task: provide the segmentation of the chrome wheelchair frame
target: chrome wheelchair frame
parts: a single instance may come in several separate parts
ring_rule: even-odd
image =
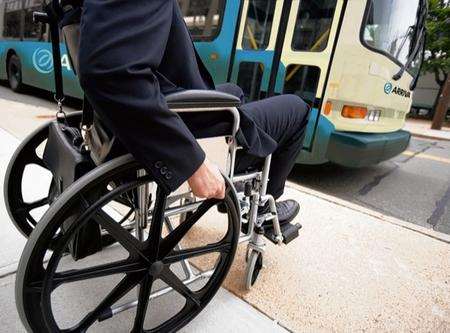
[[[283,239],[273,196],[266,193],[271,159],[271,155],[266,156],[262,171],[239,175],[234,174],[237,150],[242,148],[237,144],[236,135],[239,129],[240,118],[238,109],[234,107],[230,108],[205,108],[184,108],[170,109],[175,112],[217,112],[229,111],[233,116],[232,134],[227,139],[228,152],[226,176],[234,183],[244,182],[251,185],[249,193],[237,193],[241,204],[240,216],[248,214],[247,221],[248,225],[247,232],[240,235],[238,243],[247,243],[246,259],[247,263],[245,282],[245,289],[250,290],[251,286],[255,283],[262,265],[258,263],[262,258],[266,245],[264,233],[254,231],[266,221],[272,220],[276,236],[275,240],[278,245],[282,245]],[[173,231],[174,227],[169,218],[174,215],[185,214],[193,211],[201,205],[202,201],[197,202],[190,192],[167,197],[167,206],[180,200],[180,205],[172,208],[167,208],[165,212],[165,224],[169,231]],[[152,214],[148,201],[150,189],[148,184],[139,188],[138,197],[139,206],[134,228],[137,239],[144,241],[144,234],[150,223],[149,219]],[[196,274],[188,260],[183,260],[181,265],[186,277],[182,283],[189,285],[199,280],[209,278],[214,270],[200,271]],[[111,308],[110,317],[136,306],[138,301],[134,300]],[[270,206],[270,213],[258,218],[258,207],[264,206],[267,201]],[[161,296],[172,291],[171,286],[150,294],[150,299]],[[143,169],[139,171],[139,176],[144,176],[147,172]],[[184,250],[179,244],[176,250]]]
[[[240,236],[239,243],[248,242],[246,260],[247,258],[247,265],[245,283],[245,287],[248,291],[256,280],[262,265],[258,267],[257,260],[261,260],[266,246],[264,234],[261,230],[262,224],[267,221],[272,221],[274,230],[274,234],[273,241],[279,245],[283,244],[283,237],[273,196],[267,193],[267,186],[269,179],[269,173],[271,162],[271,154],[265,158],[262,170],[239,175],[235,175],[236,154],[239,149],[243,149],[238,144],[236,137],[240,124],[240,116],[237,107],[225,108],[182,108],[170,109],[177,113],[186,112],[221,112],[225,111],[230,112],[233,117],[232,133],[228,137],[227,142],[228,148],[226,174],[233,183],[233,184],[244,183],[244,192],[237,193],[241,206],[241,218],[246,215],[247,232]],[[258,207],[264,206],[268,201],[271,213],[258,217]],[[188,193],[182,197],[189,202],[191,195]],[[189,206],[185,210],[189,212]],[[255,230],[260,230],[260,232],[255,232]]]

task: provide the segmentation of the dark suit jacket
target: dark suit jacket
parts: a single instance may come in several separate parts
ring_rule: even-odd
[[[103,121],[119,139],[126,149],[148,168],[163,187],[170,191],[175,189],[196,171],[203,161],[205,157],[192,132],[198,137],[214,136],[222,133],[229,123],[226,114],[183,114],[183,118],[169,110],[163,96],[183,89],[215,89],[213,80],[197,53],[178,6],[176,0],[85,0],[81,20],[81,39],[79,56],[80,82],[88,98]],[[241,129],[238,137],[240,142],[251,154],[262,157],[271,153],[277,145],[269,136],[256,126],[252,120],[241,113]]]

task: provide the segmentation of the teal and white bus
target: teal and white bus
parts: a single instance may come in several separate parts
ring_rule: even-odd
[[[412,94],[423,57],[424,41],[423,25],[427,9],[426,0],[178,0],[187,25],[193,36],[198,50],[217,83],[234,82],[242,87],[248,101],[283,93],[297,94],[313,107],[304,148],[298,159],[298,163],[319,164],[331,162],[350,167],[362,167],[383,161],[403,152],[408,146],[410,134],[402,129],[412,102]],[[32,24],[32,12],[42,7],[39,0],[3,0],[0,4],[0,36],[0,79],[8,80],[12,89],[19,92],[25,84],[53,91],[52,69],[53,65],[47,27]],[[61,44],[65,91],[70,96],[81,97],[82,93],[64,48]]]

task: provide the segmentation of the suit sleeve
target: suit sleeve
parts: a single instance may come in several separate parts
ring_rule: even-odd
[[[155,179],[169,191],[175,190],[199,168],[205,158],[205,154],[181,118],[175,113],[169,110],[155,74],[155,70],[161,62],[167,42],[175,2],[170,0],[135,1],[123,0],[85,0],[81,24],[81,39],[79,56],[81,85],[96,112],[107,126],[111,129],[128,151],[151,172]]]

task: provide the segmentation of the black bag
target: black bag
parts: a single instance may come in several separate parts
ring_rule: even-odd
[[[43,159],[48,169],[52,172],[58,196],[73,183],[78,179],[96,167],[88,153],[83,146],[83,138],[79,129],[75,127],[70,126],[62,120],[57,119],[50,124],[49,131],[49,135],[44,152]],[[69,243],[69,251],[74,259],[78,260],[102,250],[102,242],[100,228],[94,217],[82,226],[76,233]],[[79,207],[74,215],[63,223],[62,232],[71,227],[76,220],[84,211],[88,207]]]

